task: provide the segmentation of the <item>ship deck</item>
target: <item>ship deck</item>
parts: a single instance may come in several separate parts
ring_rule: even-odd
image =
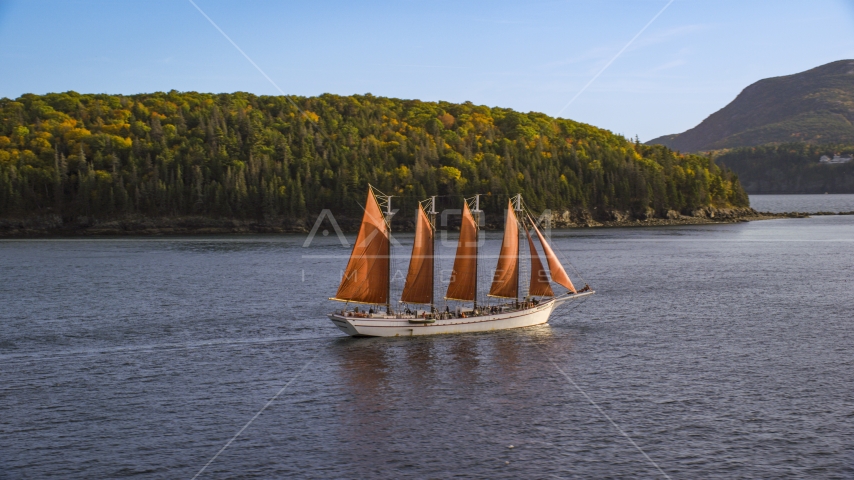
[[[582,293],[553,298],[540,302],[520,302],[518,307],[514,304],[507,304],[495,307],[484,307],[476,310],[470,309],[458,312],[454,311],[431,313],[376,312],[371,313],[342,310],[328,315],[331,321],[349,336],[408,336],[432,334],[485,331],[524,327],[546,323],[553,309],[563,303],[580,299],[592,295],[594,290]]]

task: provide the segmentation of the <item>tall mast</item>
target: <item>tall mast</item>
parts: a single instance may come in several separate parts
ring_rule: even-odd
[[[431,196],[431,199],[429,215],[430,222],[433,228],[433,234],[431,238],[432,245],[431,250],[434,260],[435,258],[435,221],[437,213],[435,209],[436,205],[436,196]],[[435,300],[435,259],[431,265],[432,270],[431,275],[430,306],[430,312],[433,313],[435,309],[434,306]]]
[[[472,213],[475,215],[476,233],[475,240],[476,238],[475,247],[475,272],[474,291],[473,310],[476,310],[477,304],[478,269],[477,268],[479,252],[479,237],[480,215],[482,212],[479,207],[479,200],[480,194],[475,194],[475,208]]]
[[[517,268],[517,272],[516,273],[517,277],[516,284],[516,301],[519,302],[520,284],[520,280],[521,268]],[[514,200],[514,209],[517,213],[522,211],[521,204],[521,194],[517,194]],[[519,262],[520,246],[517,240],[516,250],[516,254],[517,262]]]
[[[387,301],[386,305],[388,314],[391,314],[391,285],[392,273],[391,250],[391,221],[392,217],[391,202],[392,197],[390,194],[387,198],[387,206],[386,217],[388,225],[388,234],[389,240],[387,244],[388,273],[388,279]]]

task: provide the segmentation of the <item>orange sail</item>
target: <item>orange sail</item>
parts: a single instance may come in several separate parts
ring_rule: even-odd
[[[467,204],[464,201],[464,206],[458,244],[450,282],[445,298],[454,300],[473,301],[476,297],[477,261],[477,226]]]
[[[573,293],[577,293],[565,270],[552,249],[533,221],[529,219],[540,241],[547,259],[551,275],[553,281],[563,286]]]
[[[338,290],[333,300],[348,302],[375,304],[388,304],[389,284],[389,232],[373,191],[369,190],[364,214],[359,232],[355,244]]]
[[[419,304],[433,304],[433,278],[434,270],[433,265],[434,261],[433,248],[433,229],[423,207],[419,206],[417,213],[415,238],[405,284],[401,298],[403,302]]]
[[[509,201],[504,234],[498,262],[489,294],[488,296],[510,298],[517,298],[518,292],[518,250],[519,246],[518,237],[518,227],[517,218],[513,209],[512,202]]]
[[[531,259],[531,274],[529,291],[529,295],[534,296],[555,296],[550,285],[548,275],[541,261],[529,231],[525,227],[525,232],[528,242]]]

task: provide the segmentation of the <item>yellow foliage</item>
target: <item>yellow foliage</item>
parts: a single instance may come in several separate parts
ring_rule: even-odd
[[[113,147],[121,149],[130,149],[132,146],[132,139],[128,137],[110,136]]]
[[[88,129],[82,128],[73,128],[64,133],[64,139],[68,142],[78,142],[91,136],[92,134]]]
[[[26,149],[20,152],[20,157],[24,164],[35,165],[40,163],[38,158],[33,151],[29,150],[30,149]]]
[[[6,136],[0,136],[0,148],[4,148],[11,144],[11,140]]]
[[[406,181],[409,177],[411,173],[410,169],[405,165],[400,165],[396,170],[396,172],[398,179],[402,182]]]
[[[137,109],[138,115],[136,116],[145,118],[149,116],[150,112],[148,108],[142,103],[137,102],[134,106]]]
[[[119,124],[127,123],[128,119],[132,116],[132,112],[127,109],[114,109],[112,115],[115,120],[119,120]],[[132,107],[133,102],[129,102],[128,108]]]
[[[30,145],[31,149],[37,151],[52,150],[52,146],[49,141],[44,138],[37,137],[30,141]]]
[[[18,144],[23,146],[26,140],[26,137],[30,134],[30,130],[25,126],[20,125],[13,128],[13,138],[16,138]]]
[[[6,163],[11,161],[12,157],[12,156],[9,151],[4,150],[0,150],[0,163]]]
[[[319,121],[319,117],[316,113],[309,111],[305,111],[303,114],[304,117],[315,123]]]
[[[72,118],[68,118],[61,122],[58,126],[59,133],[64,136],[67,132],[73,129],[77,125],[77,120]]]
[[[439,169],[439,177],[443,183],[449,183],[452,181],[458,181],[461,177],[462,172],[458,169],[453,167],[448,166],[444,166]]]
[[[109,134],[114,135],[120,135],[124,136],[129,134],[130,124],[126,123],[121,123],[119,124],[107,124],[102,126],[102,131]]]
[[[488,129],[494,125],[494,121],[492,117],[477,112],[471,114],[470,120],[479,133],[485,133]]]

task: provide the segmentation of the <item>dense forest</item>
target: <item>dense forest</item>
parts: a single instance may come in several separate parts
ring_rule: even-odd
[[[832,158],[836,154],[854,155],[854,145],[816,145],[798,142],[754,147],[745,147],[711,152],[716,162],[737,172],[745,189],[750,193],[854,193],[854,162],[842,164],[823,164],[819,161],[821,156],[826,155]]]
[[[678,154],[662,146],[646,146],[592,126],[536,113],[521,113],[505,108],[376,97],[371,95],[302,97],[258,96],[249,93],[213,94],[171,91],[127,96],[71,92],[0,99],[0,218],[22,218],[35,215],[57,215],[69,221],[82,217],[113,218],[128,215],[155,217],[188,215],[246,219],[304,219],[324,208],[358,217],[368,183],[389,194],[401,196],[400,208],[435,194],[450,196],[484,194],[485,208],[499,212],[509,196],[520,191],[532,209],[582,209],[592,212],[618,210],[643,215],[665,215],[668,210],[687,212],[705,206],[747,206],[748,200],[735,175],[705,157]]]

